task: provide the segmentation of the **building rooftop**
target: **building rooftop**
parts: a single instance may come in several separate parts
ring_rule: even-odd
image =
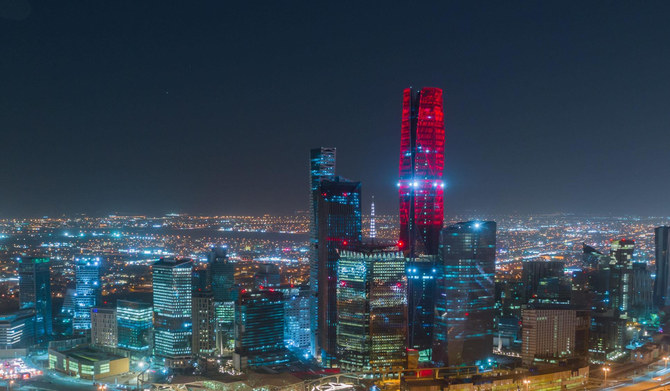
[[[93,349],[93,348],[86,346],[84,347],[79,347],[61,352],[66,356],[74,358],[81,362],[85,362],[91,364],[100,361],[114,360],[124,358],[120,356]]]

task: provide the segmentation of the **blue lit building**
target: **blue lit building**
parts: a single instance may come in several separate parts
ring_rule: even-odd
[[[124,300],[118,300],[116,310],[118,337],[118,347],[126,349],[141,352],[149,352],[151,343],[151,330],[153,326],[153,310],[150,304],[141,302]]]
[[[435,316],[435,303],[437,274],[436,259],[436,255],[420,255],[412,258],[408,258],[407,267],[408,329],[408,347],[419,352],[419,362],[430,362],[432,355],[433,332]]]
[[[284,294],[285,312],[285,344],[288,348],[297,350],[302,353],[308,351],[310,347],[310,325],[309,321],[310,307],[311,300],[309,295],[310,289],[306,286],[295,286],[291,285],[278,288]]]
[[[233,355],[233,362],[236,369],[240,370],[248,368],[282,365],[289,361],[288,352],[284,346],[285,312],[283,294],[279,291],[272,289],[264,290],[242,291],[236,303],[235,318],[235,351]]]
[[[338,281],[337,288],[337,359],[338,367],[350,371],[360,371],[383,367],[402,367],[405,363],[404,355],[407,341],[407,305],[405,269],[406,261],[402,251],[397,248],[371,245],[358,245],[341,251],[337,266]]]
[[[92,256],[77,256],[74,258],[75,278],[76,286],[74,300],[74,307],[73,330],[75,334],[84,334],[90,331],[91,327],[91,308],[96,307],[100,296],[101,288],[100,276],[101,258]]]
[[[441,231],[439,254],[435,328],[433,360],[439,366],[455,366],[474,363],[488,359],[492,355],[495,311],[495,296],[494,285],[496,242],[496,223],[492,221],[471,221],[454,224]]]
[[[336,149],[331,147],[322,147],[310,149],[310,249],[309,257],[310,261],[310,277],[309,284],[311,291],[310,295],[312,299],[310,317],[310,327],[311,331],[310,348],[313,356],[317,356],[318,352],[318,313],[317,309],[318,279],[318,273],[319,267],[317,252],[319,240],[318,235],[319,231],[318,218],[318,204],[320,196],[320,189],[321,181],[331,179],[335,176],[336,160]]]
[[[189,366],[191,357],[192,321],[192,274],[193,261],[189,259],[162,258],[153,265],[154,343],[154,355],[164,361],[166,367],[173,368],[185,368]]]
[[[34,309],[35,318],[34,325],[35,329],[32,333],[36,343],[47,342],[52,334],[52,305],[50,275],[50,259],[45,257],[20,257],[18,260],[19,284],[19,304],[21,309],[26,309],[30,308]]]
[[[361,228],[361,182],[352,182],[339,177],[335,177],[330,180],[321,180],[318,197],[318,241],[316,245],[317,267],[317,311],[318,323],[317,328],[319,352],[322,365],[329,367],[334,366],[337,352],[336,336],[337,314],[337,270],[338,250],[361,242],[362,237]]]

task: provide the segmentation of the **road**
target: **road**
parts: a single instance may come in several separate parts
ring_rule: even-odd
[[[653,369],[645,375],[635,377],[628,381],[605,388],[605,390],[616,391],[636,391],[659,390],[670,390],[670,368],[663,368],[659,369]]]

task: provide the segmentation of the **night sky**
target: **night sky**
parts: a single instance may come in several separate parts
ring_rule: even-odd
[[[363,182],[364,212],[373,193],[380,213],[397,213],[397,180],[402,90],[406,87],[440,86],[445,93],[447,213],[532,213],[557,212],[670,215],[670,2],[641,1],[407,2],[188,1],[52,1],[0,0],[0,217],[72,214],[142,213],[285,214],[308,208],[308,149],[322,145],[338,147],[338,174]]]

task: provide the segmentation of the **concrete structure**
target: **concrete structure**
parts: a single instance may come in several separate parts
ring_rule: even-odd
[[[117,317],[115,308],[91,308],[91,343],[94,345],[111,347],[113,348],[117,347],[118,339]]]

